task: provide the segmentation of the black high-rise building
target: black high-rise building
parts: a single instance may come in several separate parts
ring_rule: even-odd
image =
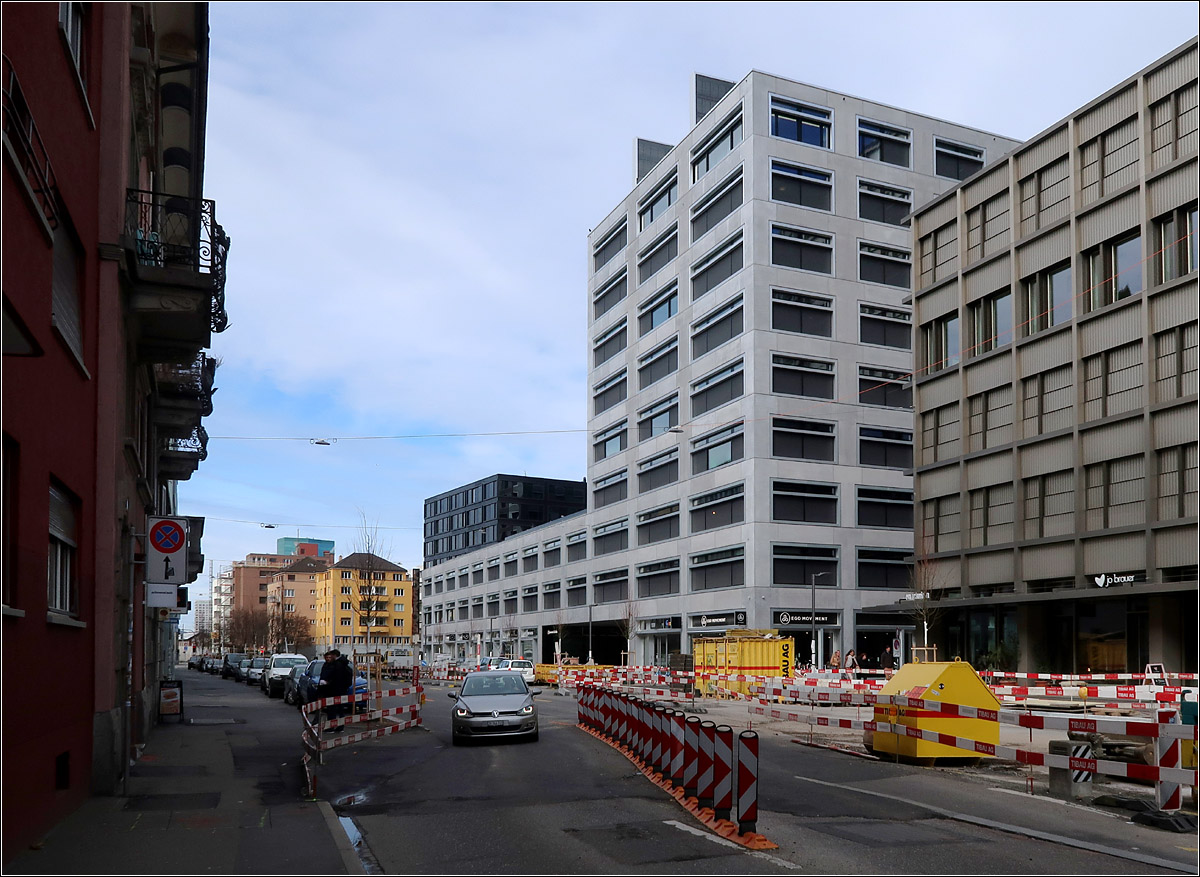
[[[424,559],[427,566],[470,551],[484,545],[497,543],[512,535],[586,509],[585,482],[534,477],[497,474],[428,498],[424,504]]]

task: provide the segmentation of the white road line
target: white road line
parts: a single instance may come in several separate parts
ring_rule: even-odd
[[[842,784],[823,781],[808,777],[794,776],[796,780],[899,802],[940,815],[949,819],[1066,846],[1186,873],[1195,873],[1194,863],[1182,863],[1136,852],[1109,847],[1072,838],[958,813],[923,802],[872,790],[868,790]]]
[[[801,870],[800,866],[796,864],[758,850],[748,850],[740,845],[702,829],[674,820],[666,820],[664,823],[686,832],[713,842],[770,862],[780,867],[795,870]]]

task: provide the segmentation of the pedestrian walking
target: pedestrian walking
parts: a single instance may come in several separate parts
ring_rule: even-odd
[[[332,649],[324,655],[325,660],[318,683],[321,697],[337,697],[351,694],[353,689],[353,672],[346,657],[336,649]],[[349,705],[335,704],[326,708],[328,719],[333,721],[344,716],[349,709]],[[344,723],[328,730],[339,732],[344,728]]]
[[[835,650],[830,660],[830,669],[836,672],[840,670],[842,661],[842,658],[840,650]]]
[[[890,643],[881,654],[879,660],[880,664],[880,668],[886,672],[891,671],[895,669],[895,662]]]
[[[849,678],[853,679],[853,675],[859,668],[859,664],[854,649],[849,649],[846,655],[844,663],[844,669]]]

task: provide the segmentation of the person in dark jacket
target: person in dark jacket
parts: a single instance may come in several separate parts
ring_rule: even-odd
[[[880,668],[886,671],[895,670],[895,662],[891,646],[887,645],[880,657]]]
[[[321,697],[345,696],[351,694],[353,689],[353,672],[348,660],[338,649],[332,649],[324,655],[325,662],[321,670],[319,684]],[[327,715],[331,721],[343,717],[348,711],[351,705],[338,704],[327,707]],[[329,728],[335,732],[341,731],[345,724]]]

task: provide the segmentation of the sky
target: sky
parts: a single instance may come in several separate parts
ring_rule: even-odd
[[[207,460],[179,490],[180,514],[205,516],[203,551],[216,568],[274,548],[276,537],[297,535],[336,540],[338,555],[361,547],[364,521],[388,558],[408,568],[421,565],[423,499],[497,472],[580,479],[586,474],[586,236],[633,188],[635,138],[677,143],[691,130],[690,85],[696,72],[736,82],[755,69],[1025,141],[1197,34],[1198,3],[827,3],[363,4],[213,2],[210,7],[211,46],[205,190],[232,241],[228,264],[228,330],[212,339],[219,362]],[[193,600],[210,595],[207,569],[190,591]]]

